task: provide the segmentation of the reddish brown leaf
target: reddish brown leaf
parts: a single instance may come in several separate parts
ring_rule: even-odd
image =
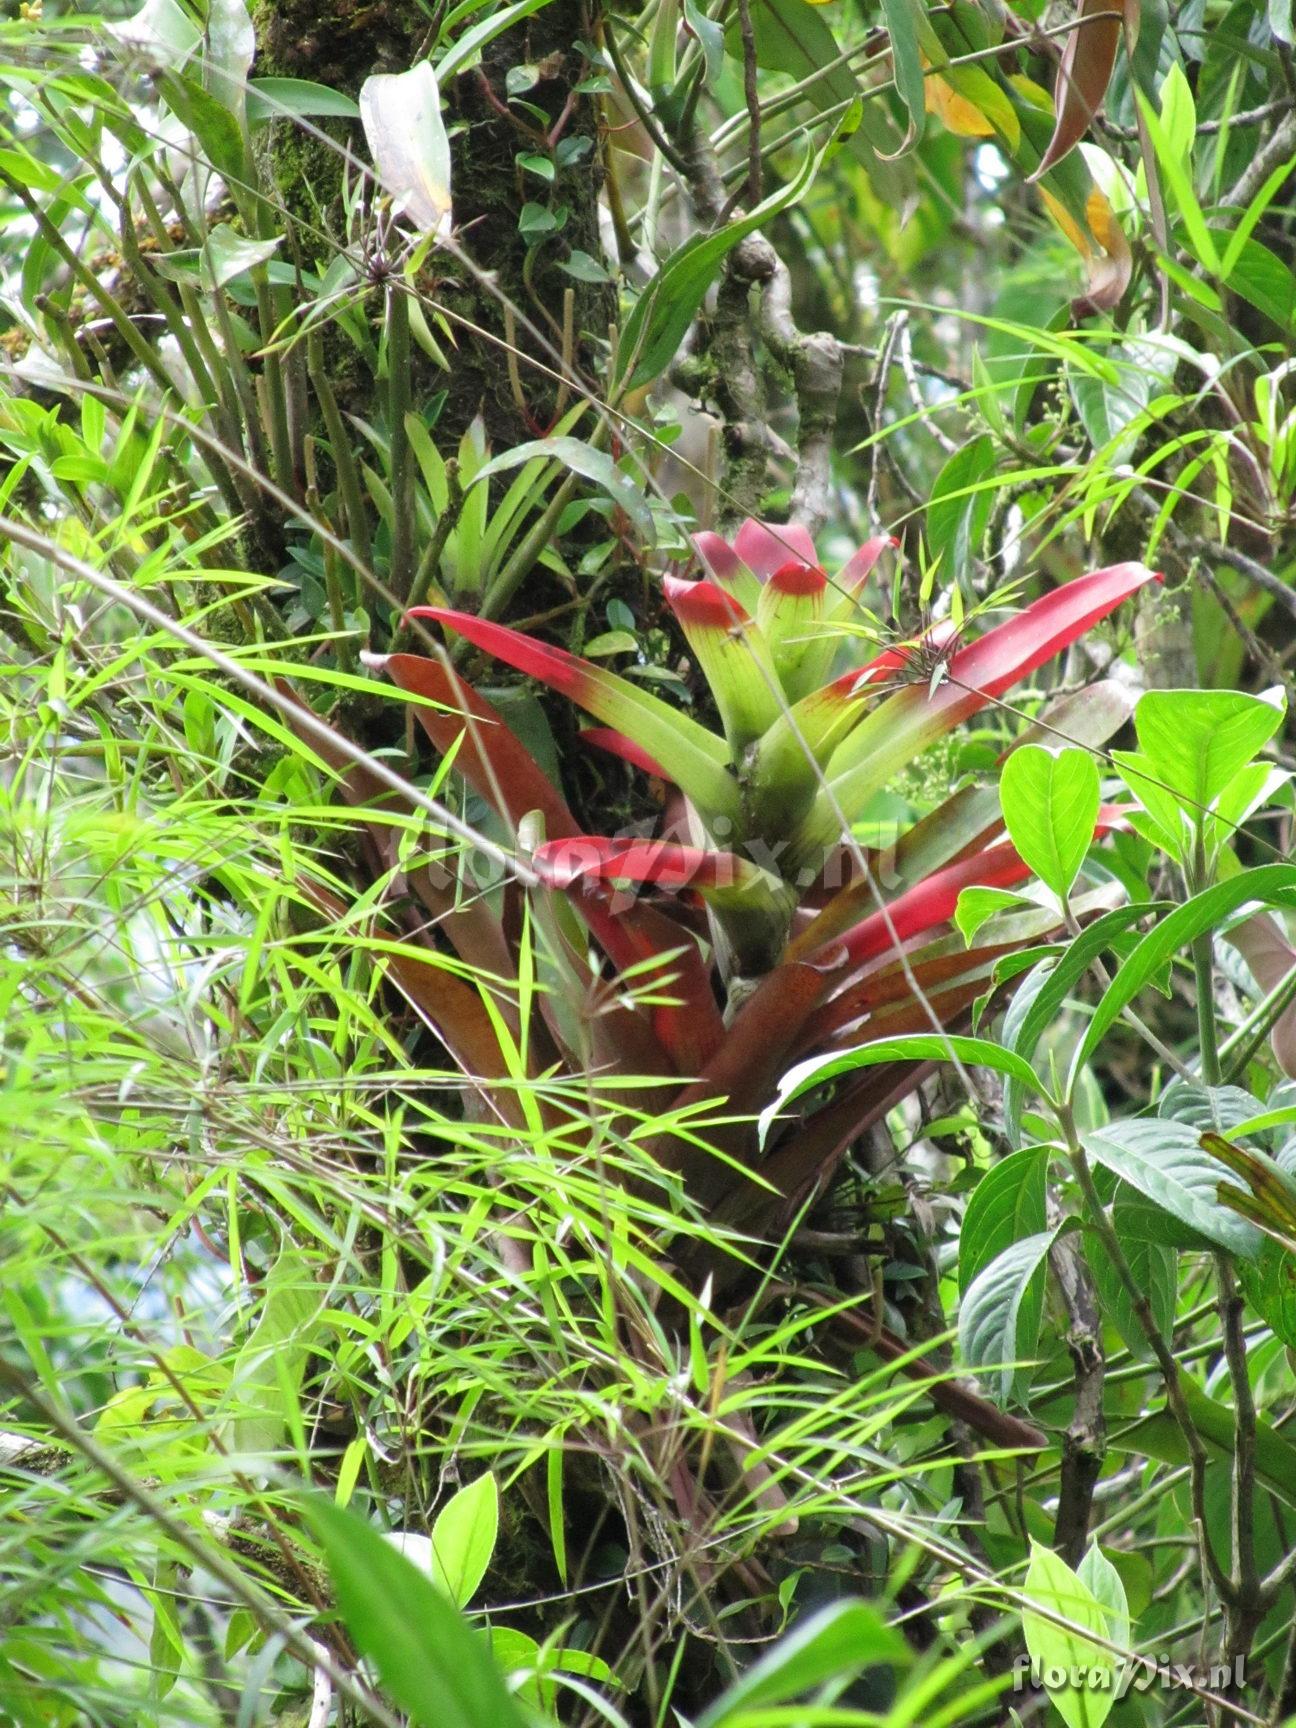
[[[738,1012],[723,1039],[694,1082],[672,1100],[673,1108],[684,1108],[717,1099],[725,1100],[724,1114],[753,1118],[770,1096],[796,1042],[803,1023],[822,996],[841,961],[829,958],[815,965],[807,962],[781,966],[764,978]],[[656,1150],[661,1162],[683,1173],[691,1197],[706,1208],[735,1180],[731,1166],[723,1160],[673,1137]],[[723,1155],[749,1165],[756,1157],[757,1145],[754,1121],[719,1123],[700,1132]]]
[[[1103,103],[1119,49],[1123,26],[1122,11],[1136,27],[1138,0],[1081,0],[1075,28],[1068,34],[1054,96],[1056,123],[1054,133],[1032,181],[1038,179],[1065,158],[1086,133]]]
[[[412,871],[406,879],[410,888],[426,908],[440,930],[465,962],[495,976],[506,976],[512,971],[512,959],[500,921],[482,897],[461,897],[455,876],[438,865],[430,864]],[[395,810],[414,819],[417,814],[414,806],[401,798],[363,766],[329,747],[326,741],[312,732],[305,740],[336,776],[341,793],[347,804],[368,811]],[[366,824],[369,860],[375,876],[397,871],[397,829],[387,823],[375,821]],[[277,691],[298,706],[306,706],[285,680],[276,680]]]
[[[582,743],[603,750],[664,781],[670,781],[671,777],[667,770],[653,757],[633,740],[611,728],[589,727],[582,730],[579,736]]]
[[[579,832],[563,798],[492,704],[465,683],[448,664],[433,658],[400,653],[374,660],[400,688],[439,705],[416,707],[415,714],[437,750],[444,756],[456,748],[454,767],[515,830],[529,812],[538,810],[544,819],[546,838],[559,838]]]

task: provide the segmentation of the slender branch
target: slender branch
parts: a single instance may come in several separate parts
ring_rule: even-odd
[[[0,515],[0,537],[40,554],[71,576],[129,610],[211,664],[220,673],[291,722],[314,743],[323,743],[333,753],[364,768],[384,785],[433,818],[439,827],[476,847],[524,885],[535,886],[537,879],[530,866],[389,767],[384,759],[371,755],[290,695],[248,670],[244,665],[169,616],[148,599],[108,577],[43,534],[15,519]]]
[[[752,23],[749,0],[738,0],[738,12],[743,50],[744,72],[744,95],[749,120],[746,195],[747,207],[754,210],[760,201],[762,176],[761,122],[761,107],[757,81],[757,61],[755,35]]]
[[[1092,1279],[1071,1237],[1064,1237],[1055,1243],[1050,1256],[1068,1318],[1067,1346],[1073,1362],[1075,1395],[1072,1418],[1063,1437],[1059,1495],[1054,1530],[1054,1548],[1073,1566],[1079,1565],[1087,1544],[1095,1488],[1101,1474],[1106,1450],[1106,1427],[1103,1409],[1105,1366],[1100,1315]]]
[[[371,562],[371,547],[366,506],[350,443],[324,362],[322,334],[317,324],[307,334],[307,359],[310,376],[325,424],[345,515],[346,532],[356,557],[366,566]]]
[[[1273,172],[1296,153],[1296,108],[1286,114],[1270,138],[1258,151],[1234,185],[1220,200],[1221,208],[1246,208]]]
[[[1247,1366],[1243,1300],[1227,1256],[1216,1254],[1221,1329],[1233,1396],[1234,1422],[1231,1523],[1234,1602],[1229,1613],[1228,1659],[1247,1655],[1265,1609],[1255,1550],[1255,1497],[1257,1414]]]

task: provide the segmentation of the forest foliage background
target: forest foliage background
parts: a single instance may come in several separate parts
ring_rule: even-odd
[[[613,1725],[1279,1724],[1296,1719],[1296,879],[1289,702],[1296,649],[1296,56],[1290,0],[650,0],[641,10],[597,0],[148,0],[134,12],[19,0],[0,21],[0,905],[0,1400],[0,1722],[26,1728]]]

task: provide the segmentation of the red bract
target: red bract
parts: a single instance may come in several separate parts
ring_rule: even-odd
[[[417,711],[435,745],[493,806],[516,833],[533,872],[535,924],[552,953],[556,985],[526,996],[539,1023],[520,1042],[551,1070],[581,1074],[592,1050],[605,1070],[669,1084],[653,1108],[691,1112],[713,1098],[724,1115],[701,1135],[671,1130],[653,1147],[657,1159],[682,1175],[695,1202],[751,1228],[775,1228],[810,1184],[826,1180],[853,1132],[916,1081],[916,1065],[891,1066],[786,1132],[761,1170],[776,1181],[773,1193],[743,1176],[758,1160],[753,1121],[792,1062],[883,1031],[928,1030],[952,1023],[993,986],[1000,956],[1060,929],[1060,909],[1033,904],[991,917],[968,950],[948,925],[964,887],[1020,884],[1029,871],[1004,836],[995,783],[963,789],[898,843],[885,870],[861,855],[850,831],[872,798],[926,746],[1036,670],[1154,577],[1141,565],[1123,564],[1064,585],[954,652],[948,625],[917,649],[900,643],[855,666],[838,663],[856,639],[838,628],[888,541],[870,540],[836,575],[825,573],[803,528],[746,522],[730,544],[712,533],[697,536],[703,579],[666,578],[664,593],[713,696],[723,736],[617,673],[502,625],[439,607],[417,609],[475,646],[559,691],[597,720],[587,740],[677,785],[686,800],[681,831],[654,838],[578,834],[560,795],[495,711],[441,663],[401,654],[380,662],[400,686],[437,704]],[[1101,746],[1128,715],[1129,701],[1115,686],[1100,686],[1059,703],[1056,724],[1079,743]],[[474,961],[471,930],[448,927],[464,959]],[[458,1043],[480,1045],[482,1016],[474,1015]],[[845,883],[829,895],[827,865],[845,866]],[[879,907],[876,882],[893,883]]]

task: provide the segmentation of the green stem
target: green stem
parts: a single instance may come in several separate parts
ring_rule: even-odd
[[[540,554],[553,537],[558,521],[575,491],[579,477],[573,471],[559,486],[550,503],[486,591],[480,610],[481,616],[488,619],[497,617],[535,563]],[[590,448],[601,449],[607,437],[607,423],[601,420],[594,428],[589,439]]]
[[[408,605],[412,608],[425,602],[438,570],[447,543],[462,514],[464,495],[459,478],[459,464],[457,458],[451,457],[445,463],[447,494],[446,503],[422,554],[409,592]],[[402,624],[393,644],[393,651],[397,651],[407,635],[409,626]]]
[[[366,503],[346,429],[324,364],[323,341],[319,327],[315,326],[308,332],[306,345],[308,370],[325,425],[345,516],[346,532],[355,556],[366,566],[371,566],[372,559]]]
[[[410,357],[409,305],[404,285],[393,282],[388,289],[387,314],[388,412],[390,445],[390,473],[393,510],[392,543],[389,585],[403,603],[409,596],[412,574],[414,512],[413,459],[406,424],[409,409]]]
[[[1222,1084],[1240,1084],[1250,1062],[1268,1037],[1274,1024],[1296,997],[1296,969],[1294,969],[1255,1006],[1245,1020],[1219,1045]]]
[[[1218,1034],[1213,991],[1213,957],[1210,933],[1204,933],[1193,940],[1191,950],[1195,977],[1201,1062],[1201,1076],[1208,1088],[1220,1085],[1221,1074],[1218,1046]]]
[[[1219,1041],[1214,999],[1213,952],[1211,937],[1208,931],[1194,938],[1191,947],[1196,989],[1196,1000],[1199,1035],[1201,1076],[1207,1087],[1217,1087],[1220,1083]],[[1196,830],[1191,867],[1186,873],[1189,896],[1194,896],[1202,892],[1209,884],[1206,865],[1204,834],[1200,821]]]

